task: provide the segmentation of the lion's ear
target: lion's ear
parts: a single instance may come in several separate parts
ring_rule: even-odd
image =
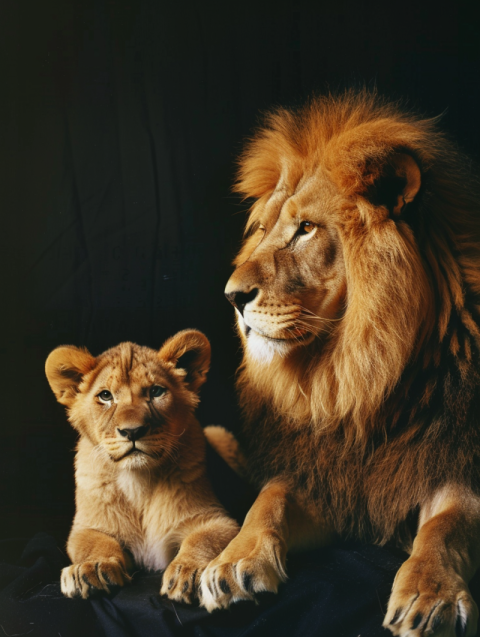
[[[178,333],[166,341],[159,351],[158,355],[161,360],[172,365],[179,370],[184,370],[185,381],[189,389],[196,392],[206,380],[206,376],[210,366],[211,354],[211,346],[206,336],[202,333],[196,330],[185,330]]]
[[[401,147],[373,144],[366,148],[359,142],[332,147],[327,159],[327,166],[334,181],[347,196],[360,197],[375,207],[383,206],[387,209],[392,217],[399,217],[404,210],[405,206],[413,201],[419,192],[422,182],[422,174],[416,159]]]
[[[412,202],[420,189],[422,180],[420,168],[412,156],[403,152],[393,152],[382,161],[367,162],[363,176],[364,191],[359,193],[376,206],[385,206],[394,217],[400,216],[406,205]]]
[[[88,372],[92,370],[95,365],[96,360],[87,350],[78,348],[74,346],[61,346],[51,352],[46,361],[45,370],[48,381],[58,401],[65,406],[70,407],[75,397],[79,385],[84,375]]]
[[[403,188],[401,193],[397,194],[397,199],[396,204],[393,209],[394,214],[401,214],[404,206],[412,202],[420,189],[422,181],[421,171],[417,163],[413,157],[404,153],[397,153],[392,160],[395,167],[396,175],[400,177],[403,182]]]

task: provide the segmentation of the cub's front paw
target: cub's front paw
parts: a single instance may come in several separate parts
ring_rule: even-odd
[[[383,627],[390,629],[394,635],[402,637],[418,637],[422,636],[443,637],[470,637],[476,634],[478,614],[477,606],[471,596],[467,585],[459,575],[437,563],[433,565],[425,560],[411,556],[401,567],[395,579]]]
[[[285,542],[275,533],[261,533],[255,537],[241,532],[224,551],[208,565],[201,577],[201,589],[200,596],[201,604],[210,612],[216,609],[228,607],[232,603],[242,600],[253,600],[255,593],[264,592],[276,592],[280,583],[286,580],[285,566],[286,547]]]
[[[121,586],[130,581],[130,577],[119,560],[115,558],[106,558],[99,561],[88,561],[81,563],[72,565],[63,569],[61,575],[61,589],[63,594],[68,597],[74,597],[79,596],[85,599],[93,593],[100,591],[110,592],[110,586]]]
[[[197,561],[186,558],[178,557],[172,561],[163,574],[162,586],[160,592],[161,595],[165,595],[175,601],[189,604],[193,602],[198,593],[201,575],[206,565],[201,566]]]

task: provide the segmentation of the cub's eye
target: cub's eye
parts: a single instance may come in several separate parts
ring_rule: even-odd
[[[303,235],[310,234],[316,227],[314,223],[307,221],[303,221],[302,223],[301,221],[299,228],[297,232],[298,235]]]
[[[160,396],[165,393],[166,389],[164,387],[158,386],[152,386],[150,390],[150,396],[151,398],[155,398]]]
[[[98,395],[99,398],[103,401],[107,402],[112,400],[113,398],[113,396],[110,391],[106,390],[102,390]]]

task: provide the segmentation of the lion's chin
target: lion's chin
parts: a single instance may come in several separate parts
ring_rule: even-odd
[[[275,339],[261,334],[251,328],[245,326],[244,333],[246,337],[246,345],[248,353],[255,361],[264,364],[269,364],[275,356],[285,357],[295,349],[299,347],[307,345],[314,340],[314,334],[307,334],[304,338]]]

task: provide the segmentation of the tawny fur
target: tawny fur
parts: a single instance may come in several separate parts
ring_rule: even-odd
[[[208,441],[211,446],[239,476],[244,477],[246,473],[246,469],[247,461],[240,448],[237,440],[231,432],[220,426],[211,425],[204,428],[204,433]]]
[[[70,422],[80,434],[75,462],[76,496],[76,512],[67,547],[73,565],[63,569],[61,583],[64,595],[86,597],[96,590],[109,591],[112,585],[122,585],[131,579],[128,573],[133,566],[154,570],[165,570],[161,592],[178,601],[191,602],[198,593],[198,586],[203,569],[228,543],[238,531],[237,524],[229,518],[214,495],[206,475],[204,434],[193,413],[198,401],[198,389],[205,380],[210,360],[210,346],[204,334],[188,329],[169,339],[159,352],[130,343],[123,343],[95,358],[86,351],[70,346],[59,347],[51,353],[46,364],[47,377],[58,400],[67,407]],[[142,426],[142,435],[136,440],[127,439],[126,433]],[[191,361],[181,362],[185,353]]]
[[[240,441],[248,464],[248,476],[263,490],[241,532],[204,573],[204,583],[227,577],[233,596],[218,595],[217,606],[226,606],[234,598],[249,597],[257,590],[275,590],[283,578],[286,547],[326,543],[333,537],[351,537],[383,544],[393,540],[413,553],[400,572],[385,621],[396,635],[454,634],[455,622],[469,635],[474,634],[478,612],[465,584],[479,564],[478,535],[480,527],[480,404],[479,347],[480,241],[479,188],[470,171],[471,165],[437,129],[437,121],[418,118],[371,94],[350,92],[336,97],[316,98],[299,111],[276,110],[256,133],[241,156],[237,190],[253,201],[245,241],[235,261],[236,269],[227,286],[226,295],[235,304],[244,357],[238,376],[239,401],[245,414]],[[250,559],[249,588],[235,574]],[[248,542],[255,536],[256,549]]]

